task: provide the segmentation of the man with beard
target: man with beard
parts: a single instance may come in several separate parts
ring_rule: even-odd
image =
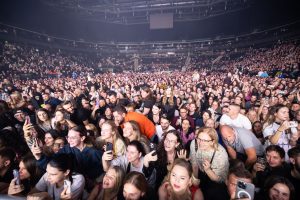
[[[300,148],[299,146],[291,148],[288,152],[288,155],[290,159],[291,165],[292,163],[292,168],[287,178],[291,181],[295,188],[296,196],[295,200],[296,199],[300,199]]]
[[[175,128],[170,125],[170,121],[167,117],[167,114],[163,114],[161,117],[160,121],[160,125],[156,126],[156,134],[158,138],[159,142],[161,141],[164,135],[164,133],[165,133],[171,130],[175,130]]]

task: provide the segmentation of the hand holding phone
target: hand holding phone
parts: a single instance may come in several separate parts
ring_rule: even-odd
[[[15,170],[14,168],[13,173],[14,178],[16,178],[15,184],[18,185],[20,185],[20,175],[18,170],[16,168]]]
[[[66,189],[66,194],[70,194],[71,192],[71,184],[70,180],[64,180],[64,189]]]
[[[111,142],[107,142],[106,145],[106,151],[113,151],[113,144]]]
[[[154,143],[150,143],[150,152],[154,151],[156,152],[152,153],[152,157],[153,156],[157,155],[156,149],[156,145]]]
[[[247,183],[240,180],[237,181],[236,192],[236,199],[248,199],[252,200],[254,199],[254,195],[255,187],[252,183]]]

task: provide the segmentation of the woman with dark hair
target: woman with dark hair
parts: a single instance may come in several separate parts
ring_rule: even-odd
[[[49,112],[45,109],[41,108],[36,111],[36,123],[40,128],[46,132],[50,130],[51,128],[52,130],[51,122],[51,118]]]
[[[73,168],[71,159],[70,155],[66,154],[57,154],[47,165],[47,171],[39,181],[31,192],[31,194],[36,193],[47,192],[49,196],[53,199],[80,199],[82,196],[85,184],[85,178],[80,174],[73,173]]]
[[[204,127],[205,125],[206,120],[210,118],[212,118],[212,114],[210,110],[204,110],[201,115],[201,117],[198,122],[199,123],[199,127]]]
[[[267,179],[263,190],[262,189],[256,199],[261,200],[295,200],[295,189],[293,185],[287,178],[279,176],[272,176]]]
[[[123,183],[124,176],[125,174],[122,168],[118,166],[111,166],[105,174],[102,181],[96,185],[90,194],[88,198],[88,200],[117,200],[118,194],[121,187]]]
[[[19,168],[20,184],[17,184],[17,178],[14,178],[11,182],[8,190],[8,194],[11,195],[26,196],[33,187],[34,189],[35,184],[37,183],[41,176],[42,175],[37,165],[37,161],[34,157],[30,155],[25,155],[21,160],[19,164]]]
[[[183,119],[179,130],[178,130],[183,143],[183,147],[188,150],[189,150],[189,147],[190,143],[195,137],[194,131],[190,124],[190,121],[187,119]]]
[[[60,135],[65,136],[67,135],[68,131],[69,130],[77,125],[69,119],[66,119],[66,112],[62,109],[57,109],[54,114],[54,116],[51,121],[52,126],[55,130],[59,131]]]
[[[152,194],[148,191],[149,188],[146,180],[143,174],[139,172],[133,171],[135,172],[130,172],[125,178],[123,190],[123,198],[126,200],[139,200],[154,199],[149,196],[150,195]]]
[[[157,174],[156,181],[156,190],[160,186],[165,176],[167,175],[170,168],[175,159],[179,157],[180,158],[186,158],[187,154],[187,153],[183,148],[181,138],[179,134],[176,130],[172,130],[167,132],[166,133],[162,140],[158,145],[157,150],[156,150],[157,155],[153,154],[155,151],[152,151],[144,157],[144,166],[143,171],[146,177],[148,177],[152,172],[155,168]]]
[[[143,168],[145,152],[143,145],[138,141],[137,140],[133,140],[128,144],[127,148],[126,155],[120,156],[114,159],[113,158],[112,151],[105,151],[102,157],[102,162],[104,171],[108,170],[110,166],[119,166],[123,168],[126,173],[128,173],[132,171],[137,171],[143,173]],[[155,175],[156,173],[153,169],[147,179],[149,185],[154,186],[155,182]]]
[[[148,116],[148,118],[155,124],[153,125],[158,125],[160,124],[161,110],[161,104],[159,103],[155,103],[152,107],[151,111]]]
[[[291,124],[289,114],[289,109],[287,106],[278,104],[275,108],[275,113],[271,116],[271,120],[269,121],[267,126],[264,128],[263,133],[267,145],[273,144],[274,145],[278,145],[284,149],[286,153],[286,154],[285,158],[287,162],[289,159],[287,155],[287,151],[292,147],[295,146],[297,141],[299,137],[296,127],[291,127]]]
[[[144,87],[141,87],[141,91],[142,103],[141,107],[139,108],[142,114],[146,116],[148,116],[152,108],[152,107],[155,103],[155,98],[154,98],[151,90],[150,87],[146,86],[142,86]]]

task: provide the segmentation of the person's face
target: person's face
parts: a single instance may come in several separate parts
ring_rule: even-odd
[[[180,109],[180,114],[181,118],[185,119],[186,118],[188,114],[186,109]]]
[[[199,133],[197,138],[196,138],[198,146],[199,149],[203,150],[207,150],[212,148],[213,146],[213,140],[207,133],[203,132],[202,132],[200,133]]]
[[[116,96],[112,95],[109,96],[109,101],[111,104],[115,104],[117,100]]]
[[[131,142],[130,137],[131,139],[134,134],[134,131],[132,125],[130,123],[126,122],[125,124],[124,122],[123,135],[124,137],[129,139]]]
[[[172,92],[171,88],[167,88],[166,91],[166,95],[169,96],[170,96]]]
[[[15,114],[14,117],[20,122],[24,122],[25,120],[25,114],[23,112],[19,112]]]
[[[230,197],[234,197],[236,192],[236,188],[238,180],[240,180],[246,183],[252,183],[251,180],[252,179],[243,178],[239,178],[234,175],[235,174],[230,174],[229,176],[226,185],[227,183],[227,189]]]
[[[55,114],[55,118],[57,122],[58,120],[58,122],[63,120],[64,118],[64,116],[62,112],[61,111],[57,111]]]
[[[164,148],[166,152],[170,152],[175,150],[175,148],[180,144],[177,141],[178,137],[177,139],[177,136],[171,133],[170,133],[168,134],[167,134],[165,139],[164,142]]]
[[[254,103],[257,99],[257,97],[255,96],[251,96],[251,102]]]
[[[185,132],[186,131],[189,129],[190,125],[189,121],[187,120],[183,120],[182,123],[182,128]]]
[[[129,183],[125,183],[124,186],[123,191],[123,195],[125,199],[126,200],[138,200],[145,194],[133,185],[134,184]]]
[[[213,119],[209,118],[210,119],[207,119],[205,123],[205,127],[211,128],[215,128],[215,123]]]
[[[49,99],[49,95],[47,94],[43,94],[42,97],[44,101],[50,100]]]
[[[103,189],[110,189],[114,187],[116,183],[116,181],[117,175],[115,170],[113,169],[109,169],[106,173],[103,178]]]
[[[255,111],[249,111],[248,113],[248,117],[251,122],[253,122],[257,120],[257,115]]]
[[[38,117],[40,121],[44,122],[48,120],[49,119],[47,113],[43,111],[39,111],[37,114]]]
[[[266,159],[268,163],[270,166],[271,167],[277,167],[281,166],[284,161],[284,158],[281,158],[279,154],[275,151],[269,151],[267,152],[266,153]]]
[[[140,160],[141,155],[140,151],[139,153],[135,146],[129,145],[127,148],[126,154],[127,158],[130,163],[137,161],[139,158]]]
[[[46,170],[47,174],[46,178],[47,176],[47,181],[52,185],[63,182],[67,175],[69,171],[67,169],[67,172],[63,173],[65,172],[60,171],[56,168],[53,167],[48,164]]]
[[[106,108],[105,111],[105,115],[107,116],[111,116],[112,114],[112,112],[110,108]]]
[[[30,179],[28,178],[30,178],[30,174],[26,168],[24,163],[22,160],[19,164],[19,168],[20,180]]]
[[[74,113],[74,108],[72,104],[65,104],[67,105],[63,105],[64,110],[65,110],[69,113],[71,114]]]
[[[269,192],[269,196],[270,200],[289,200],[290,198],[290,191],[287,185],[280,183],[275,184],[272,188],[271,188]]]
[[[118,113],[119,112],[113,112],[114,119],[117,125],[118,124],[122,124],[124,120],[124,116],[123,115]]]
[[[52,146],[54,142],[54,138],[52,137],[50,133],[46,133],[45,135],[45,139],[44,139],[46,147],[47,146]]]
[[[80,133],[76,131],[72,130],[71,129],[68,133],[68,139],[67,137],[68,142],[70,145],[70,147],[76,147],[80,146],[83,142],[84,141],[84,137],[80,137]]]
[[[170,125],[170,123],[167,119],[161,118],[160,123],[161,126],[163,131],[169,130],[168,129]]]
[[[237,114],[238,112],[237,108],[234,106],[230,105],[228,108],[229,110],[228,111],[228,115],[231,116]]]
[[[82,99],[81,103],[83,108],[88,109],[90,109],[91,105],[90,107],[90,102],[85,99]]]
[[[219,106],[217,102],[213,102],[211,107],[212,107],[213,110],[217,110]]]
[[[283,122],[281,121],[285,121],[289,120],[289,109],[287,107],[284,107],[280,108],[277,112],[276,114],[275,112],[275,116],[277,120]]]
[[[222,132],[222,136],[223,140],[227,141],[229,144],[233,144],[235,140],[235,135],[233,130],[228,128],[228,129],[225,130],[227,131]]]
[[[146,98],[148,95],[148,94],[145,90],[141,90],[141,94],[142,98]]]
[[[182,193],[188,190],[189,186],[191,183],[191,179],[187,170],[187,169],[181,166],[177,165],[175,165],[172,170],[170,174],[170,183],[175,193]]]
[[[65,146],[64,140],[60,139],[56,139],[54,142],[53,147],[52,149],[54,153],[57,153],[62,147],[63,149],[64,144]]]
[[[204,122],[208,119],[210,118],[209,114],[206,112],[204,112],[202,116]]]
[[[101,130],[101,137],[104,141],[105,140],[109,139],[113,137],[114,133],[112,130],[112,127],[108,124],[106,123],[102,125]]]
[[[291,110],[296,112],[300,110],[300,104],[296,103],[295,103],[293,104],[292,105]]]
[[[261,133],[262,132],[262,128],[263,128],[261,123],[256,123],[254,124],[253,125],[253,129],[255,133]]]
[[[264,106],[262,110],[262,112],[264,115],[268,115],[267,114],[269,110],[268,106]]]
[[[195,112],[196,110],[197,109],[195,104],[190,104],[189,109],[191,112]]]
[[[160,110],[157,106],[154,105],[152,108],[152,112],[154,116],[155,115],[159,114]]]

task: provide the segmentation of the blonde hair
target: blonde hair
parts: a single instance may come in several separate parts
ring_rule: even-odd
[[[164,95],[162,99],[162,104],[165,105],[168,103],[173,106],[175,104],[174,99],[173,89],[171,87],[171,94],[169,98],[167,97],[166,92],[167,88],[168,89],[167,87],[164,91]]]
[[[218,143],[219,138],[217,133],[215,129],[213,128],[200,128],[196,130],[195,133],[195,138],[199,138],[197,137],[202,133],[206,133],[213,141],[213,147],[216,151],[217,149],[219,144]],[[196,144],[198,143],[195,143],[195,147],[196,149],[198,145]]]

